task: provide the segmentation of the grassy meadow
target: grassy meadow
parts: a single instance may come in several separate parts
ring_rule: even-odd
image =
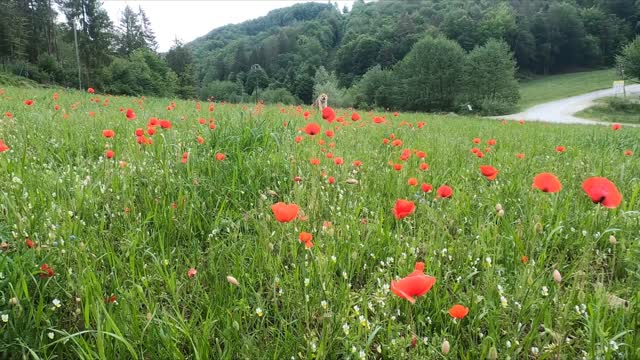
[[[520,92],[521,98],[519,105],[520,109],[523,110],[536,105],[565,98],[612,87],[615,80],[619,80],[616,69],[606,69],[604,70],[597,70],[546,76],[521,82]]]
[[[0,91],[0,338],[0,359],[497,359],[640,359],[640,129],[627,127],[549,125],[423,114],[360,113],[360,121],[351,121],[353,111],[336,110],[341,121],[327,122],[310,107],[214,104],[146,98],[115,97],[61,90],[29,89],[7,87]],[[423,270],[437,282],[413,304],[389,289],[392,281],[411,274],[417,261],[426,263]],[[611,209],[593,203],[580,186],[590,176],[608,177],[624,196],[619,207]],[[559,193],[545,193],[532,187],[533,177],[542,172],[553,172],[564,186]],[[300,210],[290,222],[277,222],[271,206],[279,202],[298,204]],[[398,220],[392,210],[399,198],[414,202],[416,211]],[[491,165],[500,170],[494,182],[484,178],[479,166]],[[440,198],[435,194],[443,184],[453,188],[452,198]],[[320,133],[310,137],[303,129],[313,121],[322,127]],[[457,303],[469,309],[454,319],[449,311]]]
[[[616,122],[635,124],[640,124],[640,103],[636,97],[629,97],[635,102],[625,102],[621,97],[617,98],[613,98],[611,97],[598,100],[595,105],[584,110],[575,115],[579,117],[601,121]],[[620,103],[627,106],[621,107],[615,105]]]

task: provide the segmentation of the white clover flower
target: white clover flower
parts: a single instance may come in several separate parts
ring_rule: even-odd
[[[264,315],[263,311],[259,306],[255,311],[258,317],[262,317]]]
[[[349,335],[350,328],[348,324],[346,323],[344,323],[342,327],[342,329],[345,335]]]
[[[52,302],[55,308],[59,308],[61,307],[61,303],[59,299],[55,298]]]
[[[323,300],[321,302],[321,307],[326,310],[328,306],[328,305],[327,301]]]
[[[48,336],[49,339],[54,339],[55,335],[53,332],[48,332],[47,336]]]
[[[9,319],[9,314],[2,314],[0,318],[1,318],[2,322],[7,323],[8,323]]]
[[[549,295],[548,290],[549,289],[545,286],[543,286],[541,290],[541,295],[545,297]]]

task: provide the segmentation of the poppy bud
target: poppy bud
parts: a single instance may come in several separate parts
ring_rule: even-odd
[[[359,183],[357,179],[355,179],[349,178],[351,179],[347,179],[346,182],[348,184],[355,185]]]
[[[499,204],[496,204],[495,208],[498,213],[500,210],[504,210],[503,209],[502,205],[498,203]]]
[[[562,280],[562,277],[559,271],[557,269],[553,271],[553,277],[554,281],[558,284],[560,284]]]
[[[489,351],[488,356],[487,354],[487,359],[492,360],[496,360],[497,358],[497,351],[495,346],[492,346]]]
[[[229,275],[226,277],[228,282],[233,285],[238,286],[239,286],[239,284],[238,280],[234,277],[230,275]]]
[[[499,217],[503,217],[504,215],[504,211],[505,210],[501,209],[497,212],[497,214]]]
[[[541,233],[543,231],[543,227],[541,223],[536,223],[534,228],[537,233]]]
[[[449,353],[450,349],[450,345],[448,341],[446,340],[444,340],[442,344],[441,349],[442,353],[446,355]]]
[[[18,303],[18,299],[16,297],[12,297],[11,299],[10,297],[9,304],[12,305],[17,305]]]
[[[609,240],[610,244],[614,246],[617,244],[617,240],[614,235],[610,235]]]

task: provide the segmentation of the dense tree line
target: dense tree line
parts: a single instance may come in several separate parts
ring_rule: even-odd
[[[196,97],[196,81],[195,66],[190,52],[179,41],[166,55],[157,54],[157,45],[150,21],[144,10],[126,7],[115,25],[102,7],[100,0],[5,0],[0,8],[0,62],[2,70],[31,78],[39,82],[57,84],[70,87],[93,87],[112,94]],[[78,55],[76,55],[75,39],[78,43]],[[78,74],[78,59],[80,63],[80,74]]]
[[[515,72],[522,76],[613,66],[622,49],[640,32],[640,0],[381,0],[372,2],[356,1],[350,11],[329,3],[304,3],[272,11],[265,17],[219,28],[188,44],[177,43],[167,54],[158,54],[151,25],[144,11],[127,7],[115,26],[96,0],[6,0],[7,5],[0,8],[0,59],[4,68],[37,80],[72,86],[77,83],[73,30],[76,25],[84,85],[115,93],[210,98],[231,101],[252,101],[259,100],[310,103],[319,92],[327,92],[335,105],[447,111],[472,108],[484,111],[506,111],[518,98]],[[432,82],[446,83],[436,91],[430,87]],[[64,22],[56,23],[56,10],[62,13]],[[437,74],[438,78],[420,70],[426,68]],[[439,51],[445,52],[451,59],[444,59]]]
[[[275,11],[263,18],[217,29],[187,45],[193,49],[202,96],[210,92],[231,101],[253,95],[257,84],[247,77],[256,63],[263,70],[262,81],[271,89],[283,89],[302,102],[310,103],[321,87],[340,105],[372,106],[422,110],[459,110],[461,106],[504,112],[518,100],[517,89],[512,75],[516,69],[520,76],[565,72],[580,69],[613,66],[622,47],[640,31],[640,1],[632,0],[491,0],[434,0],[412,1],[381,0],[373,2],[356,1],[350,12],[331,4],[302,4]],[[426,59],[407,59],[408,54],[420,52],[435,59],[440,55],[425,48],[416,50],[415,45],[426,38],[428,47],[446,43],[455,61],[444,59],[432,69],[444,76],[448,73],[457,74],[451,83],[451,93],[418,92],[408,83],[423,84],[431,79],[412,77]],[[497,84],[512,91],[511,95],[495,93],[472,97],[471,93],[484,93],[484,83]],[[488,83],[486,73],[497,66],[506,77]],[[500,58],[489,55],[494,49],[504,56]],[[480,61],[489,61],[489,66]]]

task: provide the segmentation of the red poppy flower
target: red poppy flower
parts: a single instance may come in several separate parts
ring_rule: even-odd
[[[135,130],[135,135],[138,136],[143,136],[144,134],[144,130],[141,128],[139,128]]]
[[[449,309],[449,314],[454,318],[458,319],[462,319],[468,315],[469,309],[466,307],[462,305],[458,304],[456,304]]]
[[[516,157],[520,159],[524,159],[525,155],[524,153],[519,153],[515,155],[517,156]]]
[[[115,156],[115,152],[112,150],[106,150],[105,153],[105,155],[107,159],[111,159]]]
[[[337,157],[334,159],[334,163],[337,165],[342,165],[343,163],[343,159],[341,157]]]
[[[354,112],[353,114],[352,112],[351,120],[353,121],[357,121],[361,119],[360,115],[356,112]]]
[[[156,131],[156,128],[153,126],[151,126],[147,128],[147,134],[150,136],[154,135]]]
[[[300,143],[302,141],[302,137],[300,136],[296,136],[294,140],[296,143]]]
[[[373,120],[374,123],[379,124],[383,123],[386,120],[382,117],[374,117]]]
[[[24,104],[28,106],[30,106],[34,104],[34,100],[28,99],[26,100],[24,100]]]
[[[524,255],[521,257],[521,261],[523,264],[527,264],[529,260],[528,256]]]
[[[524,125],[525,121],[523,120],[519,120],[519,124],[522,125]]]
[[[484,154],[480,151],[476,152],[475,155],[479,158],[483,158],[484,156]]]
[[[496,140],[494,139],[489,139],[487,142],[488,145],[490,146],[494,146],[496,144]]]
[[[407,182],[408,184],[408,185],[412,186],[416,186],[418,182],[419,181],[415,178],[409,178]]]
[[[189,154],[188,152],[184,152],[182,156],[181,163],[186,164],[188,160]]]
[[[306,111],[303,113],[303,117],[306,119],[308,119],[310,115],[309,111]]]
[[[422,185],[421,183],[421,190],[426,193],[430,193],[432,190],[432,185],[427,183],[423,183]]]
[[[633,155],[633,151],[631,150],[626,150],[624,153],[625,156],[631,156]]]
[[[423,128],[426,124],[425,122],[419,122],[418,121],[417,126],[419,129]]]
[[[95,89],[91,87],[90,86],[87,90],[88,93],[93,94],[95,93]]]
[[[306,133],[311,136],[314,136],[319,133],[321,129],[319,125],[316,123],[310,123],[305,126],[305,133]]]
[[[401,164],[394,164],[393,166],[394,170],[398,171],[402,170],[403,165]]]
[[[311,160],[310,158],[310,163],[313,165],[318,165],[320,164],[320,160],[316,158],[312,158]]]
[[[117,299],[117,297],[116,295],[113,295],[105,297],[105,303],[110,304],[116,303]]]
[[[562,185],[558,178],[554,174],[550,173],[541,173],[536,175],[534,179],[533,186],[534,187],[544,192],[554,193],[558,192],[562,189]]]
[[[314,246],[312,242],[313,236],[311,233],[305,232],[301,232],[299,236],[299,238],[300,242],[304,244],[307,249],[308,249]]]
[[[105,130],[103,130],[102,135],[106,138],[111,138],[115,136],[115,132],[113,130],[107,129]]]
[[[334,136],[334,132],[331,130],[327,130],[325,133],[326,136],[330,138]]]
[[[216,160],[220,161],[224,161],[226,159],[226,155],[222,153],[216,153],[215,157],[216,159]]]
[[[272,211],[277,221],[282,223],[285,222],[289,222],[295,219],[298,214],[299,208],[296,204],[287,204],[283,202],[279,202],[271,206]]]
[[[480,166],[480,170],[483,176],[484,176],[488,179],[487,180],[491,181],[495,180],[499,172],[497,169],[492,166],[488,166],[484,165]]]
[[[325,157],[330,159],[334,157],[334,154],[332,153],[326,153]]]
[[[401,199],[400,199],[396,201],[395,206],[392,210],[396,218],[399,220],[404,218],[411,214],[415,211],[415,204],[412,202],[407,200]]]
[[[200,145],[204,144],[205,140],[202,136],[198,136],[197,135],[196,140],[199,143],[197,144],[202,144]]]
[[[407,300],[413,304],[416,300],[416,298],[424,295],[429,292],[436,282],[435,278],[424,274],[424,262],[417,262],[415,265],[414,271],[404,278],[397,280],[392,280],[390,288],[393,293],[402,298]]]
[[[421,170],[425,171],[429,169],[429,164],[427,163],[421,163],[419,166],[420,170]]]
[[[132,109],[131,110],[130,108],[126,110],[126,115],[125,115],[128,120],[133,120],[137,117],[135,113]]]
[[[443,185],[439,187],[436,192],[437,194],[436,198],[451,198],[453,194],[453,189],[450,187],[446,185]]]
[[[3,140],[0,140],[0,153],[4,152],[10,149],[10,147],[9,147],[5,144]]]
[[[43,278],[49,278],[54,276],[55,275],[55,271],[49,265],[45,263],[46,264],[41,265],[40,270],[40,277]]]
[[[197,272],[198,271],[194,268],[190,268],[187,273],[188,278],[192,278],[196,276]]]
[[[353,162],[353,166],[358,167],[360,167],[362,165],[362,161],[356,160]]]
[[[621,124],[616,123],[612,125],[612,130],[620,130],[621,128]]]
[[[322,110],[322,118],[330,123],[334,121],[335,119],[335,112],[331,107],[327,107]]]
[[[594,203],[599,203],[608,208],[615,208],[619,206],[622,200],[622,196],[613,182],[606,178],[602,177],[591,177],[584,181],[582,185],[582,188]]]
[[[474,144],[480,144],[481,140],[480,138],[474,138],[473,141]]]
[[[30,248],[36,248],[37,246],[37,245],[34,241],[30,239],[26,239],[25,242],[26,246]]]
[[[418,158],[423,159],[427,156],[426,152],[422,151],[416,151],[415,153]]]
[[[556,149],[557,152],[561,153],[566,151],[566,148],[563,146],[557,146]]]
[[[388,144],[390,140],[386,138],[383,139],[383,144],[386,144],[384,145]]]
[[[12,116],[14,115],[10,112],[6,112],[5,115],[5,117],[10,118],[14,117]]]
[[[398,139],[397,139],[392,142],[392,146],[397,147],[402,146],[403,144],[402,140]]]
[[[56,111],[60,110],[60,105],[56,104],[54,106],[54,110]]]
[[[160,120],[159,124],[162,129],[170,129],[172,127],[172,123],[168,120]]]
[[[334,184],[335,182],[335,177],[331,176],[327,179],[327,180],[329,184]]]

